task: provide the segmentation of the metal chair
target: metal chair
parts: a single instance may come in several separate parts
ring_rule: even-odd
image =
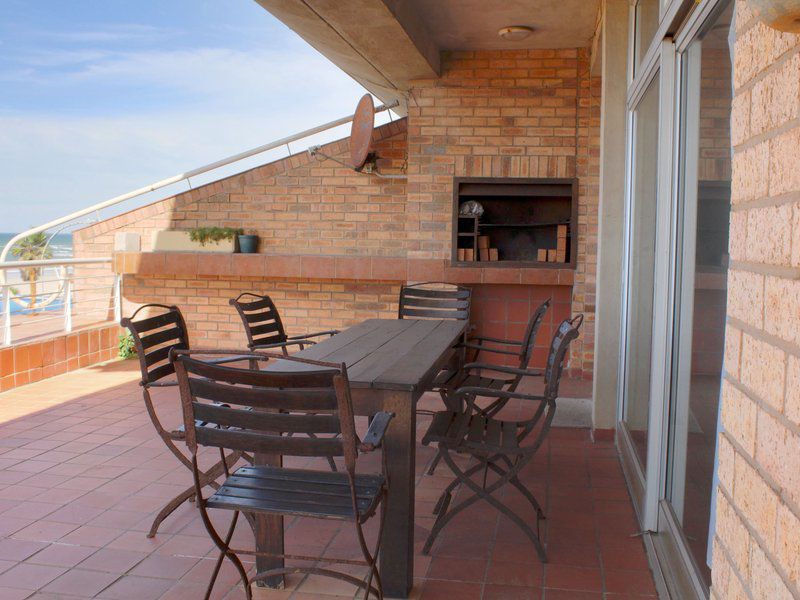
[[[339,330],[330,330],[307,334],[294,336],[287,335],[277,308],[269,296],[257,294],[253,292],[245,292],[228,301],[237,311],[242,321],[248,341],[249,350],[276,348],[281,348],[284,354],[288,354],[287,346],[295,345],[300,350],[316,342],[310,338],[324,336],[332,336],[338,334]]]
[[[441,319],[469,321],[471,302],[471,289],[442,282],[425,282],[416,284],[402,286],[399,298],[398,318],[429,319]],[[450,381],[460,370],[465,361],[465,349],[462,343],[459,347],[460,351],[453,363],[446,366],[437,376],[429,391],[439,392],[445,398],[444,389],[440,382]],[[469,328],[466,329],[463,342],[466,342]]]
[[[456,477],[441,495],[433,512],[438,516],[423,548],[423,553],[428,554],[438,534],[455,516],[479,500],[483,500],[514,522],[533,543],[541,561],[546,563],[547,557],[539,536],[539,523],[545,517],[542,508],[532,493],[523,485],[518,476],[520,472],[530,461],[541,446],[550,430],[556,407],[556,402],[564,361],[569,345],[578,335],[584,316],[579,316],[562,322],[552,340],[544,373],[545,387],[542,396],[497,389],[469,386],[459,388],[454,394],[464,405],[464,409],[441,411],[436,413],[422,441],[426,445],[436,441],[443,459]],[[509,400],[514,399],[538,403],[532,417],[522,420],[501,420],[489,415],[474,403],[480,397]],[[536,533],[524,519],[501,501],[498,492],[507,484],[511,484],[525,497],[536,512]],[[453,454],[467,455],[475,459],[477,463],[465,469],[455,462]],[[459,501],[457,505],[450,507],[453,493],[460,485],[472,493]],[[497,474],[499,478],[487,485],[488,469]],[[472,476],[483,470],[482,484],[473,481]],[[535,432],[531,442],[524,444],[529,436]],[[522,371],[508,367],[508,371]]]
[[[239,572],[248,599],[252,598],[251,584],[276,575],[292,573],[309,573],[338,578],[365,590],[365,597],[384,597],[376,563],[385,513],[387,489],[385,454],[382,474],[355,474],[358,452],[371,452],[380,446],[393,414],[382,412],[376,415],[364,439],[360,441],[356,433],[346,365],[315,361],[274,353],[252,352],[249,357],[255,361],[281,357],[287,369],[283,371],[243,369],[206,363],[195,356],[219,351],[191,351],[175,349],[172,354],[180,385],[186,428],[186,442],[191,454],[198,508],[207,531],[220,551],[205,597],[209,598],[223,560],[226,556]],[[369,571],[364,579],[318,566],[290,566],[259,572],[249,578],[238,555],[277,556],[257,551],[231,548],[231,540],[240,512],[246,515],[265,514],[344,520],[354,524],[364,560],[281,555],[290,559],[367,566]],[[231,474],[226,468],[226,480],[211,497],[203,497],[202,475],[197,466],[197,453],[200,445],[245,452],[311,457],[344,457],[345,472],[329,472],[268,466],[244,466]],[[380,506],[380,526],[374,551],[370,552],[361,525],[374,515]],[[215,528],[208,514],[208,509],[232,510],[234,515],[224,538]],[[195,427],[198,419],[227,425],[227,430]],[[291,433],[313,433],[334,437],[297,437]],[[225,405],[210,403],[223,400]]]
[[[448,319],[468,321],[470,315],[471,289],[451,284],[436,282],[426,282],[410,285],[403,285],[400,292],[398,318],[427,319]]]
[[[551,299],[547,299],[530,315],[523,338],[519,341],[480,336],[469,338],[464,347],[472,351],[470,361],[463,369],[448,381],[441,381],[437,384],[446,390],[452,390],[467,386],[502,390],[514,392],[524,376],[543,376],[543,370],[528,369],[538,332],[551,303]],[[484,353],[518,357],[518,366],[514,369],[500,365],[479,361]],[[482,410],[488,416],[493,416],[506,405],[506,401],[499,399]]]
[[[189,348],[189,338],[185,321],[178,307],[159,304],[145,304],[136,310],[131,317],[121,319],[120,324],[129,330],[133,338],[139,362],[141,373],[140,383],[147,412],[157,432],[168,448],[188,469],[192,469],[192,464],[188,457],[175,445],[185,439],[185,430],[183,425],[173,430],[167,430],[163,425],[154,406],[150,392],[151,388],[173,387],[178,385],[176,378],[168,379],[175,374],[174,366],[168,360],[170,350],[174,348]],[[195,494],[195,486],[190,486],[165,505],[155,518],[147,537],[154,537],[162,521],[184,502],[193,498]],[[204,472],[201,477],[202,484],[219,487],[215,480],[225,471],[226,463],[233,465],[242,457],[242,453],[234,452],[227,456],[221,455],[221,460]],[[156,311],[160,313],[146,318],[135,318],[143,311]],[[232,357],[226,360],[242,360],[241,357]],[[198,423],[199,427],[207,423]]]
[[[280,349],[284,355],[288,355],[288,346],[297,346],[299,350],[303,350],[306,345],[312,345],[317,343],[309,338],[324,336],[332,336],[338,334],[339,330],[331,330],[296,336],[288,337],[286,333],[276,306],[269,296],[261,295],[251,292],[245,292],[233,299],[229,300],[229,304],[235,307],[243,323],[248,340],[248,348],[252,350]],[[337,467],[333,458],[329,458],[328,462],[332,471],[336,471]],[[255,298],[248,301],[241,301],[245,297]],[[308,437],[315,437],[314,433],[310,432]],[[257,368],[257,364],[251,364],[251,368]]]
[[[481,336],[470,338],[463,345],[467,352],[471,351],[471,362],[460,369],[444,370],[437,375],[433,388],[440,393],[447,407],[453,410],[462,410],[459,397],[452,393],[460,387],[479,387],[514,392],[524,376],[540,376],[544,373],[540,370],[532,370],[528,368],[539,328],[551,303],[551,299],[547,299],[530,316],[522,341],[517,341]],[[510,372],[503,366],[476,362],[484,352],[492,354],[517,356],[519,360],[516,372]],[[488,417],[497,414],[508,402],[508,398],[500,397],[481,409]],[[441,453],[438,453],[428,468],[427,474],[432,476],[441,459]],[[509,348],[519,347],[513,351]]]

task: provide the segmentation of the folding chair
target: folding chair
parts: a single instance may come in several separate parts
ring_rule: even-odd
[[[403,285],[400,292],[398,314],[398,319],[441,319],[465,321],[469,322],[471,302],[471,289],[442,282],[425,282],[411,285]],[[445,399],[444,387],[441,383],[453,379],[465,361],[465,348],[459,344],[460,354],[456,361],[446,366],[436,377],[429,391],[437,391]],[[466,342],[469,326],[465,332],[463,341]]]
[[[172,354],[180,385],[186,428],[186,442],[191,454],[198,508],[207,531],[220,551],[205,597],[209,598],[223,560],[226,556],[239,572],[248,599],[252,598],[251,584],[276,575],[292,573],[309,573],[342,579],[365,590],[365,599],[373,595],[380,599],[383,595],[377,560],[386,505],[387,484],[385,453],[382,474],[355,474],[358,452],[371,452],[380,446],[393,414],[383,412],[376,414],[364,439],[359,441],[356,433],[346,365],[307,360],[296,357],[254,352],[249,355],[254,361],[281,357],[284,371],[243,369],[207,363],[195,357],[209,352],[176,350]],[[369,571],[364,579],[319,566],[288,566],[260,572],[249,578],[238,555],[277,556],[255,550],[233,549],[230,544],[240,512],[246,515],[266,514],[339,520],[353,522],[364,560],[282,555],[288,559],[366,566]],[[223,485],[209,497],[203,497],[202,475],[197,466],[197,453],[200,445],[243,452],[312,457],[344,457],[345,472],[331,472],[268,466],[244,466],[231,474],[227,469]],[[380,525],[374,551],[370,552],[361,525],[374,515],[380,506]],[[217,532],[209,516],[208,508],[234,511],[227,535]],[[226,430],[195,427],[198,419],[227,425]],[[312,433],[333,437],[297,437],[290,433]],[[224,400],[225,405],[211,403]]]
[[[120,324],[128,329],[133,337],[141,372],[140,384],[146,409],[156,431],[168,448],[188,469],[192,470],[192,464],[188,457],[175,444],[185,439],[185,429],[183,425],[173,430],[168,430],[163,426],[151,398],[150,389],[177,386],[177,379],[167,379],[175,373],[174,367],[168,359],[171,348],[189,348],[189,337],[184,319],[178,307],[159,304],[145,304],[136,310],[131,317],[121,319]],[[195,494],[195,486],[190,486],[165,505],[155,518],[147,537],[154,537],[162,521],[184,502],[193,498]],[[221,460],[201,474],[201,482],[212,487],[219,487],[215,480],[224,472],[227,463],[233,466],[243,455],[239,452],[233,452],[227,456],[221,455]],[[143,311],[160,313],[146,318],[135,319]],[[244,360],[241,357],[228,357],[222,361]],[[198,423],[199,427],[207,423]]]
[[[451,390],[467,386],[502,390],[514,392],[524,376],[543,376],[543,370],[528,369],[532,357],[537,334],[552,300],[548,298],[530,315],[523,338],[519,341],[480,336],[470,338],[464,345],[471,352],[471,360],[451,381],[443,383],[442,387]],[[518,357],[518,365],[516,369],[510,369],[504,366],[478,361],[484,353]],[[499,399],[482,410],[489,416],[495,415],[506,404],[505,400]]]
[[[228,301],[237,311],[242,321],[248,340],[248,348],[252,350],[280,349],[284,355],[288,355],[288,347],[297,346],[299,350],[303,350],[306,345],[312,345],[317,343],[310,338],[325,336],[332,336],[338,334],[339,330],[330,330],[296,336],[288,337],[286,333],[278,310],[271,298],[265,295],[261,295],[251,292],[245,292]],[[336,471],[337,467],[333,458],[328,458],[328,462],[332,471]],[[315,437],[314,433],[310,432],[308,437]],[[253,298],[244,302],[243,298]],[[256,368],[257,364],[253,364],[251,368]]]
[[[451,284],[436,282],[426,282],[410,285],[402,285],[399,300],[398,318],[427,319],[433,318],[469,321],[471,298],[471,289]]]
[[[276,348],[281,348],[284,354],[288,354],[287,346],[298,346],[298,350],[303,350],[305,346],[316,343],[312,338],[323,336],[332,336],[338,334],[339,330],[330,330],[289,337],[286,332],[279,313],[272,299],[266,295],[260,295],[253,292],[245,292],[228,301],[237,311],[242,321],[248,341],[249,350]]]
[[[460,404],[460,397],[451,393],[460,387],[477,387],[514,392],[524,376],[541,376],[543,371],[528,369],[538,331],[552,300],[546,299],[530,316],[522,341],[507,340],[484,336],[473,337],[463,344],[467,351],[471,353],[472,362],[457,371],[442,371],[437,377],[434,386],[440,393],[447,407],[460,412],[463,408]],[[518,366],[516,370],[509,370],[503,366],[476,362],[483,353],[518,357]],[[486,416],[495,416],[509,400],[504,397],[498,397],[486,407],[480,409]],[[441,459],[440,452],[430,464],[427,474],[432,476]]]
[[[456,477],[441,495],[433,512],[438,516],[423,548],[423,553],[428,554],[438,534],[455,516],[479,500],[483,500],[514,522],[533,543],[541,561],[546,563],[547,557],[539,536],[539,524],[545,515],[538,501],[519,479],[519,473],[530,461],[541,446],[550,430],[556,407],[556,402],[564,361],[569,345],[577,337],[584,315],[579,316],[562,322],[552,340],[544,373],[545,387],[541,396],[511,391],[479,387],[461,387],[454,394],[464,405],[463,411],[449,410],[436,413],[422,441],[426,445],[437,442],[443,459]],[[532,417],[522,420],[501,420],[489,415],[474,403],[480,397],[509,400],[514,399],[538,403]],[[501,501],[498,493],[507,484],[512,484],[527,500],[537,514],[536,533],[524,519]],[[456,463],[452,454],[468,455],[478,462],[464,469]],[[471,493],[450,507],[453,492],[461,486]],[[487,485],[488,469],[497,474],[498,478]],[[472,477],[483,470],[483,483],[475,482]],[[532,442],[523,444],[534,431]],[[505,368],[511,371],[519,369]]]

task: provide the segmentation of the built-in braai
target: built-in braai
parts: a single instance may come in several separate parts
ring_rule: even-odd
[[[519,266],[574,267],[577,250],[577,179],[490,178],[454,178],[452,262],[457,266],[470,266],[476,261],[488,261],[500,266]]]

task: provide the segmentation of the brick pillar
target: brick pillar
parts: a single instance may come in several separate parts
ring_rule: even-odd
[[[713,562],[713,598],[800,598],[800,355],[800,36],[776,32],[756,20],[746,1],[737,0],[732,141],[734,146],[727,325],[722,402],[723,431],[719,441],[719,482]]]

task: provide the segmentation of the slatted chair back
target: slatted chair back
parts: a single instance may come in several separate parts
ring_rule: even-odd
[[[545,315],[551,304],[551,299],[547,299],[540,305],[536,309],[529,319],[524,336],[521,342],[519,369],[527,369],[533,354],[537,334],[542,323]]]
[[[159,304],[145,304],[136,310],[131,317],[121,319],[120,324],[129,330],[133,339],[139,361],[143,386],[148,386],[175,373],[174,366],[169,360],[169,353],[172,348],[189,348],[189,338],[185,321],[178,307]],[[155,315],[142,318],[136,318],[142,312]]]
[[[544,396],[549,399],[556,400],[566,355],[570,343],[577,338],[584,318],[582,313],[570,319],[564,320],[559,326],[552,339],[544,373]]]
[[[243,323],[248,341],[248,348],[252,350],[257,346],[280,343],[287,341],[287,336],[279,313],[272,299],[266,295],[261,295],[251,292],[245,292],[228,302],[237,310]]]
[[[343,457],[348,472],[354,475],[357,453],[355,428],[346,365],[308,360],[276,353],[258,352],[198,351],[176,350],[173,355],[183,406],[187,445],[193,454],[199,445],[248,452],[313,457]],[[254,360],[280,359],[285,370],[256,370],[213,364],[194,357],[199,354],[238,355]],[[221,428],[195,427],[196,420],[218,424]],[[313,438],[294,434],[314,434]]]
[[[400,292],[398,318],[425,319],[444,319],[468,321],[470,315],[471,289],[450,284],[434,282],[427,282],[410,285],[403,285]]]

